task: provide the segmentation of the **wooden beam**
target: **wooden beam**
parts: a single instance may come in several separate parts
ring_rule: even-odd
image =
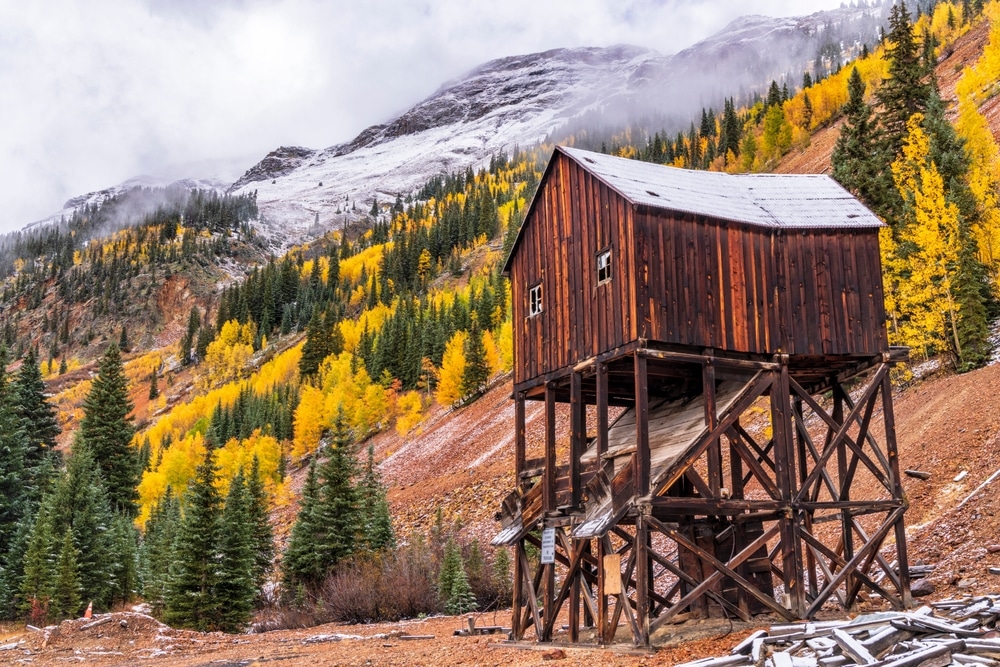
[[[571,495],[570,504],[574,509],[581,505],[581,463],[580,459],[586,448],[586,407],[582,395],[582,377],[581,373],[574,372],[571,377],[571,421],[569,475],[570,491]]]
[[[718,421],[716,402],[715,371],[713,361],[710,357],[702,367],[702,386],[705,405],[705,426],[709,431],[713,431],[717,425]],[[710,445],[707,453],[708,483],[709,490],[712,497],[719,497],[722,484],[722,461],[721,436]]]
[[[705,364],[707,356],[698,354],[667,351],[643,348],[636,351],[652,359],[663,360],[676,363]],[[758,361],[725,357],[712,357],[712,360],[721,366],[753,370],[775,370],[779,365],[772,362]]]
[[[882,394],[883,418],[887,453],[890,463],[893,483],[892,487],[894,498],[906,503],[905,491],[902,486],[898,456],[892,396],[892,388],[890,378],[888,374],[883,377],[881,390]],[[914,605],[910,588],[910,584],[905,527],[901,513],[895,525],[895,542],[899,575],[899,586],[904,608],[910,608]]]
[[[635,481],[635,494],[639,497],[644,497],[648,495],[650,490],[650,460],[648,408],[647,360],[642,354],[637,353],[633,356],[635,372],[635,416],[636,426],[635,430],[636,438],[635,473],[633,477]]]
[[[524,631],[521,621],[523,590],[524,565],[521,557],[521,553],[523,549],[523,540],[513,547],[514,553],[513,591],[512,600],[512,617],[511,638],[515,641],[519,641],[523,639]]]
[[[650,558],[650,539],[648,521],[648,517],[641,515],[636,520],[635,552],[636,556],[636,601],[637,623],[639,634],[637,645],[645,647],[649,646],[650,630],[650,594],[652,587],[652,566]]]
[[[596,384],[597,424],[597,449],[599,457],[608,451],[608,435],[609,425],[608,402],[608,367],[606,363],[597,363]]]
[[[543,511],[547,514],[555,510],[556,506],[555,489],[556,461],[556,406],[554,385],[550,384],[545,384],[545,444],[543,482]]]
[[[526,454],[526,430],[525,397],[523,392],[517,392],[515,397],[515,479],[519,480],[526,468],[525,464]]]

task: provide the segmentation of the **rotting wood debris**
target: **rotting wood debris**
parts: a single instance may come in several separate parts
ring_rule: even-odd
[[[772,626],[769,631],[761,630],[752,634],[734,648],[729,656],[696,660],[677,667],[841,667],[867,665],[898,667],[944,667],[950,665],[1000,665],[1000,631],[996,628],[1000,614],[1000,594],[939,601],[912,612],[880,612],[860,616],[848,621],[826,621]]]

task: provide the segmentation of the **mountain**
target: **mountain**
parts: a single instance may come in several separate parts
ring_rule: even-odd
[[[668,57],[650,49],[621,45],[605,48],[559,49],[490,61],[457,79],[443,84],[436,92],[395,119],[367,128],[351,141],[321,150],[280,146],[231,185],[230,192],[256,192],[264,219],[263,232],[279,245],[287,246],[339,226],[369,210],[374,199],[387,203],[423,184],[430,176],[480,166],[493,154],[541,142],[581,122],[592,123],[596,117],[618,125],[656,116],[661,124],[682,130],[702,106],[721,107],[724,96],[738,94],[748,98],[776,79],[796,88],[804,70],[833,70],[860,51],[863,44],[874,44],[888,5],[861,5],[794,18],[742,17],[711,37]]]

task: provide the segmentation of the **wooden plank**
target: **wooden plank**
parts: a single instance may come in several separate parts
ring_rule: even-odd
[[[604,454],[608,449],[609,432],[608,397],[608,381],[607,364],[598,362],[597,367],[596,381],[597,423],[597,450],[599,455]]]
[[[525,469],[526,443],[526,427],[525,404],[525,397],[523,392],[518,392],[515,397],[515,480],[520,479],[521,474]]]
[[[546,383],[545,390],[545,468],[543,475],[543,511],[548,513],[556,509],[555,488],[556,448],[556,436],[555,389],[552,383]]]
[[[570,504],[575,508],[581,504],[581,468],[580,459],[586,446],[586,406],[583,401],[582,394],[582,374],[573,372],[570,379],[571,383],[571,440],[569,470],[569,479],[571,497]]]
[[[648,401],[647,362],[645,356],[638,353],[634,355],[635,378],[636,455],[635,487],[637,495],[644,497],[649,493],[650,473],[650,456],[648,426]]]

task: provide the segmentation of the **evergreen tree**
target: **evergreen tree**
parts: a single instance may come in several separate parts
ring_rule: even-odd
[[[30,447],[23,420],[17,415],[14,392],[8,381],[6,370],[7,360],[6,348],[0,347],[0,554],[7,553],[19,522],[26,513],[31,479],[25,479]]]
[[[834,178],[848,190],[860,198],[879,215],[886,217],[899,209],[901,202],[893,181],[891,172],[884,166],[889,159],[873,110],[864,99],[865,87],[857,68],[853,68],[848,84],[849,100],[844,108],[845,121],[842,127],[831,158]]]
[[[152,374],[151,373],[150,386],[148,396],[148,400],[152,401],[159,397],[158,380],[158,371],[154,370]]]
[[[53,521],[49,508],[43,507],[36,516],[24,557],[20,591],[20,612],[27,615],[34,624],[44,625],[48,614],[53,592],[55,570]]]
[[[80,432],[101,470],[111,505],[116,510],[133,517],[137,514],[139,468],[135,449],[131,445],[134,429],[129,415],[133,407],[128,395],[127,379],[124,373],[118,346],[111,345],[100,362],[98,373],[83,404],[84,416],[81,422]]]
[[[127,332],[127,327],[123,324],[121,331],[118,346],[121,352],[130,352],[130,344]]]
[[[314,548],[316,538],[321,534],[322,528],[317,519],[316,507],[319,501],[319,484],[317,474],[317,459],[313,458],[309,467],[301,496],[299,510],[292,528],[288,546],[282,561],[284,579],[287,590],[294,590],[297,586],[318,583],[325,574],[317,552]]]
[[[476,610],[476,601],[470,585],[459,548],[451,538],[446,545],[439,577],[438,594],[447,614],[457,615]]]
[[[466,397],[477,396],[482,393],[489,381],[490,371],[477,318],[473,318],[473,322],[466,339],[464,351],[465,365],[462,378],[461,389],[462,395]]]
[[[113,584],[112,596],[115,601],[127,602],[133,599],[139,588],[139,565],[138,561],[139,537],[138,532],[130,518],[121,514],[116,514],[112,520],[109,538],[110,543]]]
[[[53,490],[42,501],[42,509],[49,514],[53,522],[53,535],[59,535],[67,528],[72,529],[75,544],[78,550],[77,563],[84,600],[95,602],[96,607],[107,609],[117,600],[124,599],[116,595],[119,557],[113,537],[114,520],[98,467],[87,445],[78,439],[74,444],[64,474],[58,479]]]
[[[322,361],[331,353],[331,331],[327,324],[325,315],[318,309],[315,309],[306,329],[306,340],[303,346],[299,365],[300,375],[305,378],[315,376]]]
[[[64,532],[55,572],[54,588],[50,612],[54,619],[74,618],[80,613],[82,589],[77,570],[77,550],[74,544],[72,530],[67,528]]]
[[[394,548],[395,544],[395,536],[392,526],[387,497],[387,490],[374,463],[374,446],[369,444],[367,452],[368,456],[363,475],[360,483],[361,507],[364,529],[364,541],[368,549],[375,551]]]
[[[358,541],[363,534],[357,489],[354,484],[356,463],[350,450],[351,442],[343,410],[339,409],[333,424],[333,440],[328,457],[320,466],[318,472],[321,482],[316,510],[317,519],[326,530],[316,546],[323,566],[328,572],[354,552]]]
[[[215,596],[219,609],[218,629],[229,632],[236,632],[245,628],[250,619],[256,592],[255,564],[252,526],[250,522],[250,500],[243,474],[240,470],[232,479],[221,517],[221,539],[219,547],[219,579],[216,585]]]
[[[253,569],[255,589],[259,591],[265,584],[273,563],[275,550],[273,532],[268,517],[267,498],[260,472],[258,456],[254,455],[247,481],[248,509],[248,525],[250,526],[254,565]]]
[[[890,9],[888,41],[886,52],[889,76],[878,90],[877,96],[882,108],[880,116],[885,131],[884,136],[885,148],[893,160],[898,156],[907,133],[907,122],[913,114],[924,111],[932,88],[927,80],[928,73],[921,60],[921,53],[913,34],[913,29],[905,2],[901,1]]]
[[[208,449],[204,460],[198,467],[185,496],[185,506],[174,549],[176,559],[171,567],[166,597],[165,621],[172,625],[203,631],[215,629],[219,622],[221,608],[215,592],[219,579],[219,560],[217,546],[219,542],[221,503],[218,492],[214,484],[216,469],[213,450]]]
[[[179,502],[172,492],[172,488],[168,486],[163,498],[154,506],[147,521],[139,555],[139,573],[143,597],[157,615],[164,610],[168,586],[170,564],[175,560],[173,549],[181,519]]]
[[[25,565],[27,561],[26,557],[37,514],[28,511],[18,524],[9,548],[0,560],[0,619],[13,620],[17,615],[19,610]]]
[[[13,384],[13,400],[14,410],[24,423],[29,443],[26,465],[29,470],[37,469],[43,459],[55,446],[57,437],[61,431],[56,418],[55,410],[45,397],[45,387],[34,350],[29,350],[21,365]]]

